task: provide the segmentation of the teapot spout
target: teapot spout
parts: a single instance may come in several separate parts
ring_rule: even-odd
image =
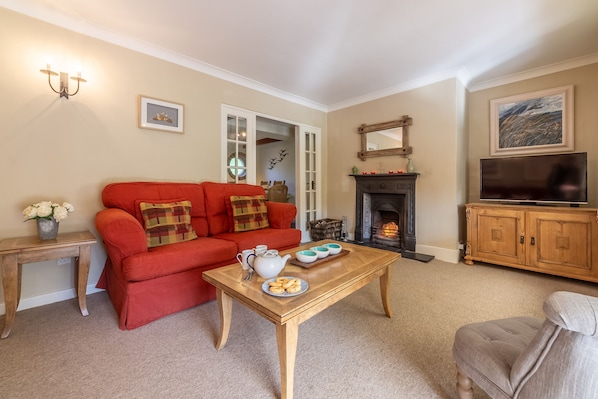
[[[290,256],[292,255],[288,254],[281,258],[282,262],[282,266],[284,267],[285,266],[287,261],[292,257]]]

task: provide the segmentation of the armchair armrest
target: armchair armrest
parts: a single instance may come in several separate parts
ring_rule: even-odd
[[[120,266],[125,258],[138,253],[148,252],[146,234],[144,229],[136,218],[122,209],[114,208],[110,208],[101,211],[96,214],[95,224],[98,231],[101,236],[109,257],[114,265]]]
[[[598,336],[598,298],[573,292],[558,291],[551,294],[544,302],[543,309],[548,319],[560,327],[589,336]]]
[[[290,228],[292,222],[297,214],[297,210],[295,205],[291,203],[286,203],[267,201],[266,203],[268,215],[268,222],[271,228],[280,229],[285,229]]]

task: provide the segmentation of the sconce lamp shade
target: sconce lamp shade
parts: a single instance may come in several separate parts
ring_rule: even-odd
[[[81,82],[86,82],[86,80],[82,78],[80,73],[77,74],[77,76],[70,77],[71,80],[77,81],[77,88],[73,93],[69,93],[68,82],[68,73],[64,72],[59,73],[55,72],[50,69],[50,65],[48,64],[45,69],[40,69],[40,72],[47,74],[48,78],[48,83],[50,87],[55,93],[59,94],[61,98],[64,97],[67,99],[71,96],[73,96],[77,94],[79,90]],[[51,80],[51,76],[60,76],[60,90],[56,90],[53,86]]]

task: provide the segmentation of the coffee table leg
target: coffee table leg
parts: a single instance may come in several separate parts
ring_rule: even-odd
[[[225,293],[220,289],[217,288],[216,291],[217,301],[219,309],[221,325],[220,326],[220,335],[218,341],[216,345],[216,349],[220,350],[224,347],[227,341],[229,333],[231,321],[232,313],[232,297]]]
[[[386,270],[384,274],[380,276],[380,285],[382,301],[385,312],[387,317],[392,318],[392,311],[390,305],[390,290],[392,271],[392,264],[387,266]]]
[[[279,356],[281,379],[281,399],[293,399],[294,369],[298,337],[298,328],[299,324],[297,319],[291,319],[284,324],[280,325],[276,324],[276,333]]]

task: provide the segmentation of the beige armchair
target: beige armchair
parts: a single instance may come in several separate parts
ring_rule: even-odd
[[[453,348],[453,356],[457,365],[457,389],[461,399],[473,398],[472,382],[474,382],[492,398],[545,399],[598,399],[598,298],[570,292],[553,292],[545,301],[543,307],[546,317],[544,321],[530,317],[517,317],[465,325],[456,332]]]

